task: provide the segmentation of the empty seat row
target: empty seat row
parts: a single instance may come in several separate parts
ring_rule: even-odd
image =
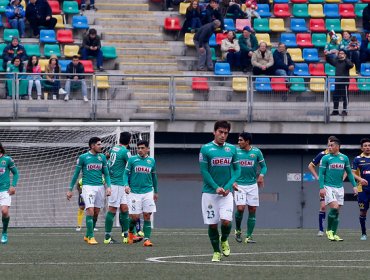
[[[299,76],[335,76],[335,67],[328,63],[322,64],[324,63],[313,63],[309,64],[305,63],[295,63],[294,74],[294,75]],[[357,76],[356,69],[355,65],[350,71],[350,76]],[[370,68],[369,66],[369,71],[367,76],[370,76]]]
[[[338,17],[347,18],[356,18],[355,7],[351,4],[324,4],[323,6],[319,4],[294,4],[292,8],[292,13],[294,17],[298,17],[309,18],[307,17],[320,18],[324,17],[331,18],[340,18]],[[363,3],[361,6],[357,6],[359,10],[357,11],[360,12],[362,17]],[[311,6],[315,5],[315,7]]]

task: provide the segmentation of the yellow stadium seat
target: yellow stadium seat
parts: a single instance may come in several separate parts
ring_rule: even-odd
[[[54,16],[52,17],[57,19],[57,22],[55,28],[63,28],[65,27],[63,19],[63,16],[61,15],[52,15]]]
[[[350,70],[349,74],[351,75],[349,76],[358,76],[357,72],[356,71],[356,66],[354,65]]]
[[[267,46],[271,47],[272,46],[270,38],[270,34],[266,33],[257,33],[255,34],[258,41],[258,43],[263,42],[264,42],[268,45]]]
[[[45,68],[49,63],[49,59],[39,59],[39,63],[38,64],[40,67],[42,72],[45,72]]]
[[[302,50],[299,48],[288,48],[287,50],[291,57],[294,62],[304,62],[304,60],[302,56]]]
[[[311,78],[309,87],[312,92],[324,92],[325,90],[325,79],[323,78]]]
[[[340,0],[327,0],[324,2],[329,3],[339,3],[342,1]]]
[[[356,32],[358,31],[356,27],[356,24],[355,19],[341,19],[341,29],[347,31],[352,32]]]
[[[324,11],[323,13],[323,8],[322,4],[309,4],[308,7],[308,14],[309,14],[311,18],[324,18],[325,16]]]
[[[67,57],[73,57],[74,55],[78,55],[79,50],[79,46],[77,45],[65,45],[64,48],[64,56]]]
[[[192,47],[196,46],[195,45],[193,39],[195,34],[193,33],[185,33],[184,41],[185,45]]]
[[[336,33],[336,35],[338,38],[338,45],[342,40],[342,35],[340,33]],[[327,43],[331,42],[330,41],[330,37],[331,36],[327,35]]]
[[[232,81],[232,87],[234,91],[241,92],[245,92],[247,91],[247,87],[248,79],[244,77],[234,77]]]
[[[185,2],[181,2],[179,6],[179,12],[181,15],[185,15],[186,13],[187,8],[190,6],[190,2],[186,3]]]
[[[269,24],[271,31],[276,32],[285,32],[286,30],[283,18],[270,18],[269,23]]]
[[[109,83],[109,79],[108,76],[96,76],[96,80],[97,88],[100,89],[109,89],[110,87]]]

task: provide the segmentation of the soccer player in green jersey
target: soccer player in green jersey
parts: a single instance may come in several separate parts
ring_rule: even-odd
[[[7,231],[9,223],[10,218],[9,213],[9,208],[11,205],[11,196],[15,194],[16,190],[15,189],[19,178],[18,171],[12,158],[5,154],[5,150],[2,144],[0,142],[0,202],[2,217],[2,225],[3,223],[1,242],[2,244],[6,244],[8,242],[8,238]],[[12,183],[10,185],[10,171],[13,175]]]
[[[241,170],[240,176],[233,185],[234,191],[234,198],[237,209],[235,216],[236,225],[235,236],[236,241],[240,243],[242,242],[241,233],[241,224],[243,217],[243,213],[247,204],[249,214],[247,224],[247,229],[245,243],[255,243],[252,236],[256,221],[256,209],[259,205],[259,194],[258,189],[264,187],[264,177],[267,171],[267,167],[262,152],[256,147],[252,146],[252,133],[244,132],[239,135],[238,141],[239,149],[237,149],[237,153]],[[258,166],[260,170],[258,175]]]
[[[339,222],[339,212],[340,206],[342,206],[344,202],[343,176],[345,171],[353,187],[354,194],[357,195],[357,187],[351,168],[348,157],[340,152],[340,142],[338,138],[334,138],[328,145],[329,154],[326,155],[321,159],[319,172],[320,196],[325,198],[325,204],[330,206],[330,210],[328,217],[328,224],[326,233],[329,240],[334,241],[342,241],[344,240],[337,235],[337,230]]]
[[[154,246],[150,240],[151,234],[151,214],[156,212],[156,202],[158,198],[158,187],[156,171],[156,164],[154,158],[149,156],[149,143],[145,140],[140,140],[137,144],[138,155],[129,158],[124,174],[124,179],[125,190],[129,197],[128,201],[129,205],[130,222],[129,231],[129,243],[133,243],[133,239],[134,237],[133,232],[135,225],[141,214],[143,214],[144,222],[143,230],[144,232],[144,242],[143,247]]]
[[[207,144],[203,145],[200,151],[199,158],[201,174],[203,178],[202,201],[202,211],[204,223],[208,225],[208,235],[212,245],[214,252],[212,259],[213,263],[221,261],[220,241],[220,237],[218,229],[218,224],[221,220],[221,248],[224,256],[230,256],[230,247],[228,241],[228,237],[231,231],[233,211],[233,206],[232,185],[240,175],[240,168],[235,146],[226,142],[231,126],[228,121],[217,121],[214,125],[214,140]]]
[[[82,169],[82,180],[83,184],[82,189],[82,196],[85,202],[86,222],[86,227],[87,231],[84,239],[88,244],[93,245],[99,244],[94,237],[94,229],[100,210],[104,205],[104,191],[103,174],[105,179],[107,187],[105,193],[107,196],[111,196],[111,182],[105,155],[101,153],[102,147],[101,139],[97,137],[92,137],[89,141],[89,146],[90,150],[86,153],[82,154],[78,159],[74,174],[70,184],[69,190],[67,193],[67,199],[70,200],[73,194],[72,192]]]

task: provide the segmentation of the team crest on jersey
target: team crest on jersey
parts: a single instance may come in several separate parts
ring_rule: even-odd
[[[230,166],[231,162],[231,157],[217,157],[212,159],[211,164],[213,166]]]
[[[231,149],[229,147],[225,147],[224,149],[226,152],[230,152]]]
[[[1,161],[1,165],[6,165],[6,161],[2,160],[4,161]]]
[[[330,164],[329,167],[331,169],[344,169],[344,164],[342,163],[332,163],[334,164]]]
[[[151,160],[149,158],[147,161],[148,164],[151,164]]]
[[[97,158],[99,161],[102,161],[102,158],[99,154]]]
[[[253,158],[255,157],[255,154],[251,154],[250,157]]]
[[[208,209],[212,209],[213,208],[212,204],[209,204],[208,207]]]
[[[344,159],[341,155],[339,158],[340,160],[344,160]]]

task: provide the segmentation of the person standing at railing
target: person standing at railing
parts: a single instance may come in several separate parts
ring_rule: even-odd
[[[330,115],[339,115],[339,111],[338,111],[340,99],[343,101],[343,110],[341,114],[343,117],[348,115],[347,111],[348,97],[348,90],[347,86],[349,82],[349,73],[350,69],[355,65],[348,59],[344,50],[339,50],[337,57],[329,56],[327,58],[327,62],[336,67],[335,74],[336,77],[335,82],[335,89],[333,95],[333,99],[334,107],[333,111]]]

